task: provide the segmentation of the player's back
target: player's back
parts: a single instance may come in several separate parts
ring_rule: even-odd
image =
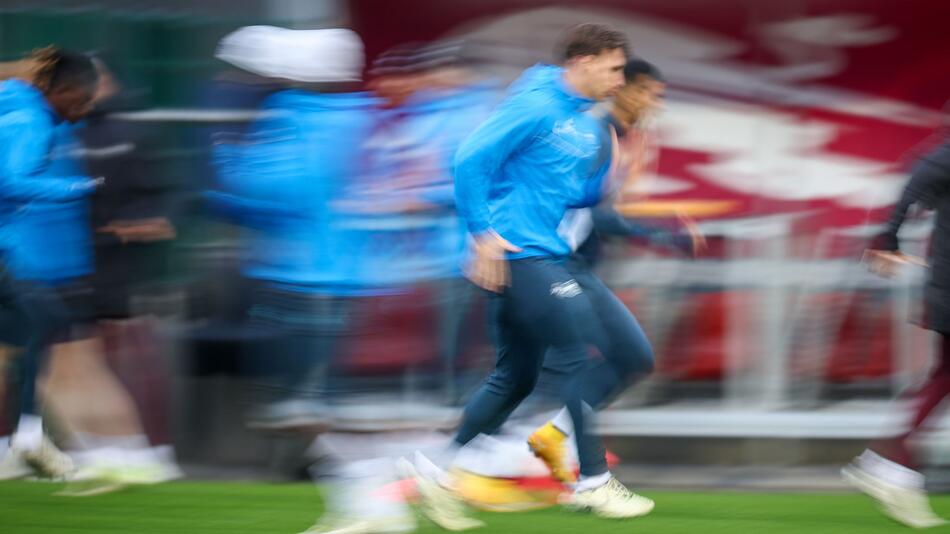
[[[222,185],[232,193],[276,209],[267,214],[263,232],[253,233],[251,254],[245,271],[250,277],[330,291],[347,282],[349,258],[344,253],[352,233],[342,232],[334,222],[338,213],[333,203],[339,200],[346,182],[357,173],[361,145],[372,124],[370,99],[359,93],[326,94],[297,90],[286,90],[273,95],[264,103],[263,116],[250,130],[241,144],[234,146],[219,146],[216,160]]]

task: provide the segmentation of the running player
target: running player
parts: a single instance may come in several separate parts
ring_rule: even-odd
[[[454,531],[481,525],[467,516],[452,491],[452,479],[445,471],[458,449],[480,434],[494,433],[533,389],[546,358],[571,374],[579,374],[588,361],[586,333],[596,328],[596,317],[587,296],[566,267],[571,248],[556,231],[567,210],[598,204],[608,189],[615,135],[609,125],[586,112],[598,101],[612,96],[624,83],[623,71],[627,58],[627,40],[623,34],[600,24],[584,24],[571,29],[562,51],[563,67],[535,66],[524,73],[492,116],[463,143],[456,157],[456,194],[458,210],[474,239],[474,256],[467,272],[470,279],[493,294],[497,357],[494,371],[468,404],[452,448],[434,463],[420,453],[402,465],[416,478],[427,514],[435,523]],[[572,417],[581,461],[581,478],[569,503],[607,517],[635,517],[652,511],[654,502],[632,493],[609,474],[601,445],[586,432],[584,403],[576,382],[565,386],[562,397]]]
[[[871,270],[884,276],[893,276],[900,265],[914,260],[900,253],[898,234],[909,208],[915,204],[936,211],[936,225],[933,232],[930,254],[930,277],[924,293],[926,309],[924,326],[940,335],[940,349],[937,364],[926,383],[912,394],[914,411],[907,430],[897,437],[875,443],[841,471],[848,482],[880,503],[880,510],[898,522],[917,528],[938,526],[947,523],[934,513],[929,504],[924,486],[924,476],[917,469],[917,456],[910,445],[921,429],[950,391],[950,188],[950,129],[944,129],[942,143],[917,163],[887,226],[885,231],[874,239],[865,257]]]
[[[671,230],[628,221],[613,208],[613,199],[608,199],[597,207],[569,211],[558,231],[574,252],[566,266],[589,299],[598,319],[598,328],[588,334],[589,342],[598,348],[600,356],[578,379],[584,404],[595,410],[601,409],[627,387],[653,370],[652,348],[635,317],[616,296],[591,270],[599,248],[599,234],[646,237],[658,245],[670,246],[694,253],[705,244],[690,219],[680,216],[681,228]],[[621,188],[638,179],[643,161],[645,131],[639,131],[662,101],[665,83],[658,69],[642,59],[634,58],[627,62],[624,72],[626,82],[611,103],[607,118],[624,140],[626,161],[620,163],[619,172],[623,177]],[[567,464],[566,439],[572,432],[571,416],[565,407],[558,415],[531,435],[527,441],[531,450],[547,464],[553,476],[564,483],[574,483],[573,469]]]

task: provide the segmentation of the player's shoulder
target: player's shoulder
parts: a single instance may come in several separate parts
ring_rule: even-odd
[[[28,129],[33,133],[39,133],[36,129],[49,130],[54,126],[53,120],[49,113],[42,109],[28,108],[21,108],[7,111],[7,112],[0,114],[0,124],[7,128],[19,128]]]
[[[509,96],[500,108],[508,114],[516,114],[523,119],[532,118],[540,121],[552,118],[559,107],[556,97],[543,89],[536,89],[522,92]]]

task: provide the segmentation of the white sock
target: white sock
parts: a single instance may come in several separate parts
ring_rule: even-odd
[[[0,457],[4,456],[9,450],[10,444],[10,436],[2,436],[0,439]]]
[[[611,473],[608,471],[600,475],[590,476],[582,475],[576,484],[574,490],[578,492],[596,489],[606,484],[612,477]]]
[[[344,463],[337,467],[335,471],[340,479],[353,481],[379,478],[388,479],[393,478],[393,462],[389,459],[384,457],[348,462]]]
[[[80,447],[87,450],[104,449],[109,448],[134,450],[135,449],[145,449],[150,448],[148,440],[146,436],[141,434],[137,435],[120,436],[105,436],[94,434],[79,432],[75,432],[75,438]]]
[[[116,436],[112,438],[116,447],[117,446],[125,449],[136,450],[146,450],[151,448],[147,437],[143,434],[136,434],[138,435]]]
[[[566,435],[570,435],[573,430],[573,422],[567,407],[561,409],[555,417],[551,420],[551,424],[556,428]]]
[[[428,479],[433,480],[444,487],[452,487],[452,481],[448,471],[435,463],[427,457],[421,451],[416,451],[413,456],[413,463],[419,474]]]
[[[75,431],[72,436],[73,443],[76,448],[82,450],[93,450],[100,447],[97,436],[93,434],[89,434],[81,431]]]
[[[122,462],[125,458],[123,449],[107,446],[103,446],[87,451],[89,457],[94,458],[98,462],[106,464],[117,464]]]
[[[167,481],[184,477],[185,475],[179,466],[175,454],[174,447],[170,445],[159,445],[149,449],[152,456],[163,471]]]
[[[925,478],[922,474],[909,468],[885,458],[870,450],[866,450],[859,458],[859,462],[862,468],[873,475],[899,487],[916,490],[924,490]]]
[[[20,418],[17,428],[11,439],[11,444],[21,450],[35,450],[41,446],[43,434],[43,426],[41,416],[23,414]]]
[[[455,440],[451,440],[448,446],[439,445],[436,447],[431,447],[416,451],[415,457],[422,456],[441,470],[444,471],[449,471],[452,467],[462,448]]]
[[[172,445],[159,445],[151,448],[155,456],[162,464],[172,466],[177,466],[177,461],[174,448]]]

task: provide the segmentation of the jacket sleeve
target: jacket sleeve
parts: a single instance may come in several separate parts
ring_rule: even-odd
[[[536,135],[545,119],[543,104],[529,94],[522,93],[511,98],[505,102],[461,144],[455,159],[455,199],[458,212],[473,235],[490,229],[489,195],[493,184],[497,183],[502,168],[511,155],[525,147]]]
[[[202,196],[215,213],[238,223],[260,228],[270,226],[276,219],[302,215],[301,206],[291,201],[295,198],[301,203],[306,199],[285,190],[288,183],[297,182],[306,172],[306,147],[301,145],[295,123],[283,114],[259,120],[248,133],[235,142],[217,142],[213,149],[213,159],[220,191],[208,191]]]
[[[912,205],[919,204],[932,209],[936,204],[938,199],[950,191],[950,142],[946,142],[940,147],[926,155],[916,164],[899,200],[892,211],[891,216],[884,231],[873,240],[871,247],[876,249],[895,251],[899,249],[898,233],[906,217],[907,212]]]
[[[90,193],[95,187],[95,183],[86,176],[52,177],[40,176],[47,164],[48,153],[51,147],[54,127],[50,118],[42,114],[28,110],[23,110],[9,114],[4,122],[8,142],[2,167],[4,171],[0,176],[0,197],[17,202],[26,202],[35,200],[61,202],[76,200]]]
[[[446,208],[450,208],[454,207],[455,201],[455,196],[453,184],[438,184],[425,190],[421,196],[424,201],[439,207]]]
[[[202,196],[212,213],[230,222],[253,228],[261,229],[271,227],[274,220],[295,216],[296,212],[279,203],[263,201],[217,191],[205,191]]]
[[[592,209],[592,218],[594,230],[602,235],[623,237],[648,240],[650,244],[669,248],[689,254],[693,253],[693,239],[685,230],[682,224],[674,220],[665,224],[659,223],[651,223],[626,218],[611,206],[602,205]]]
[[[602,165],[597,174],[586,181],[584,185],[584,195],[582,199],[579,203],[569,206],[576,209],[579,208],[593,207],[599,204],[608,194],[610,185],[609,178],[611,166],[611,160],[608,155],[608,160]]]

